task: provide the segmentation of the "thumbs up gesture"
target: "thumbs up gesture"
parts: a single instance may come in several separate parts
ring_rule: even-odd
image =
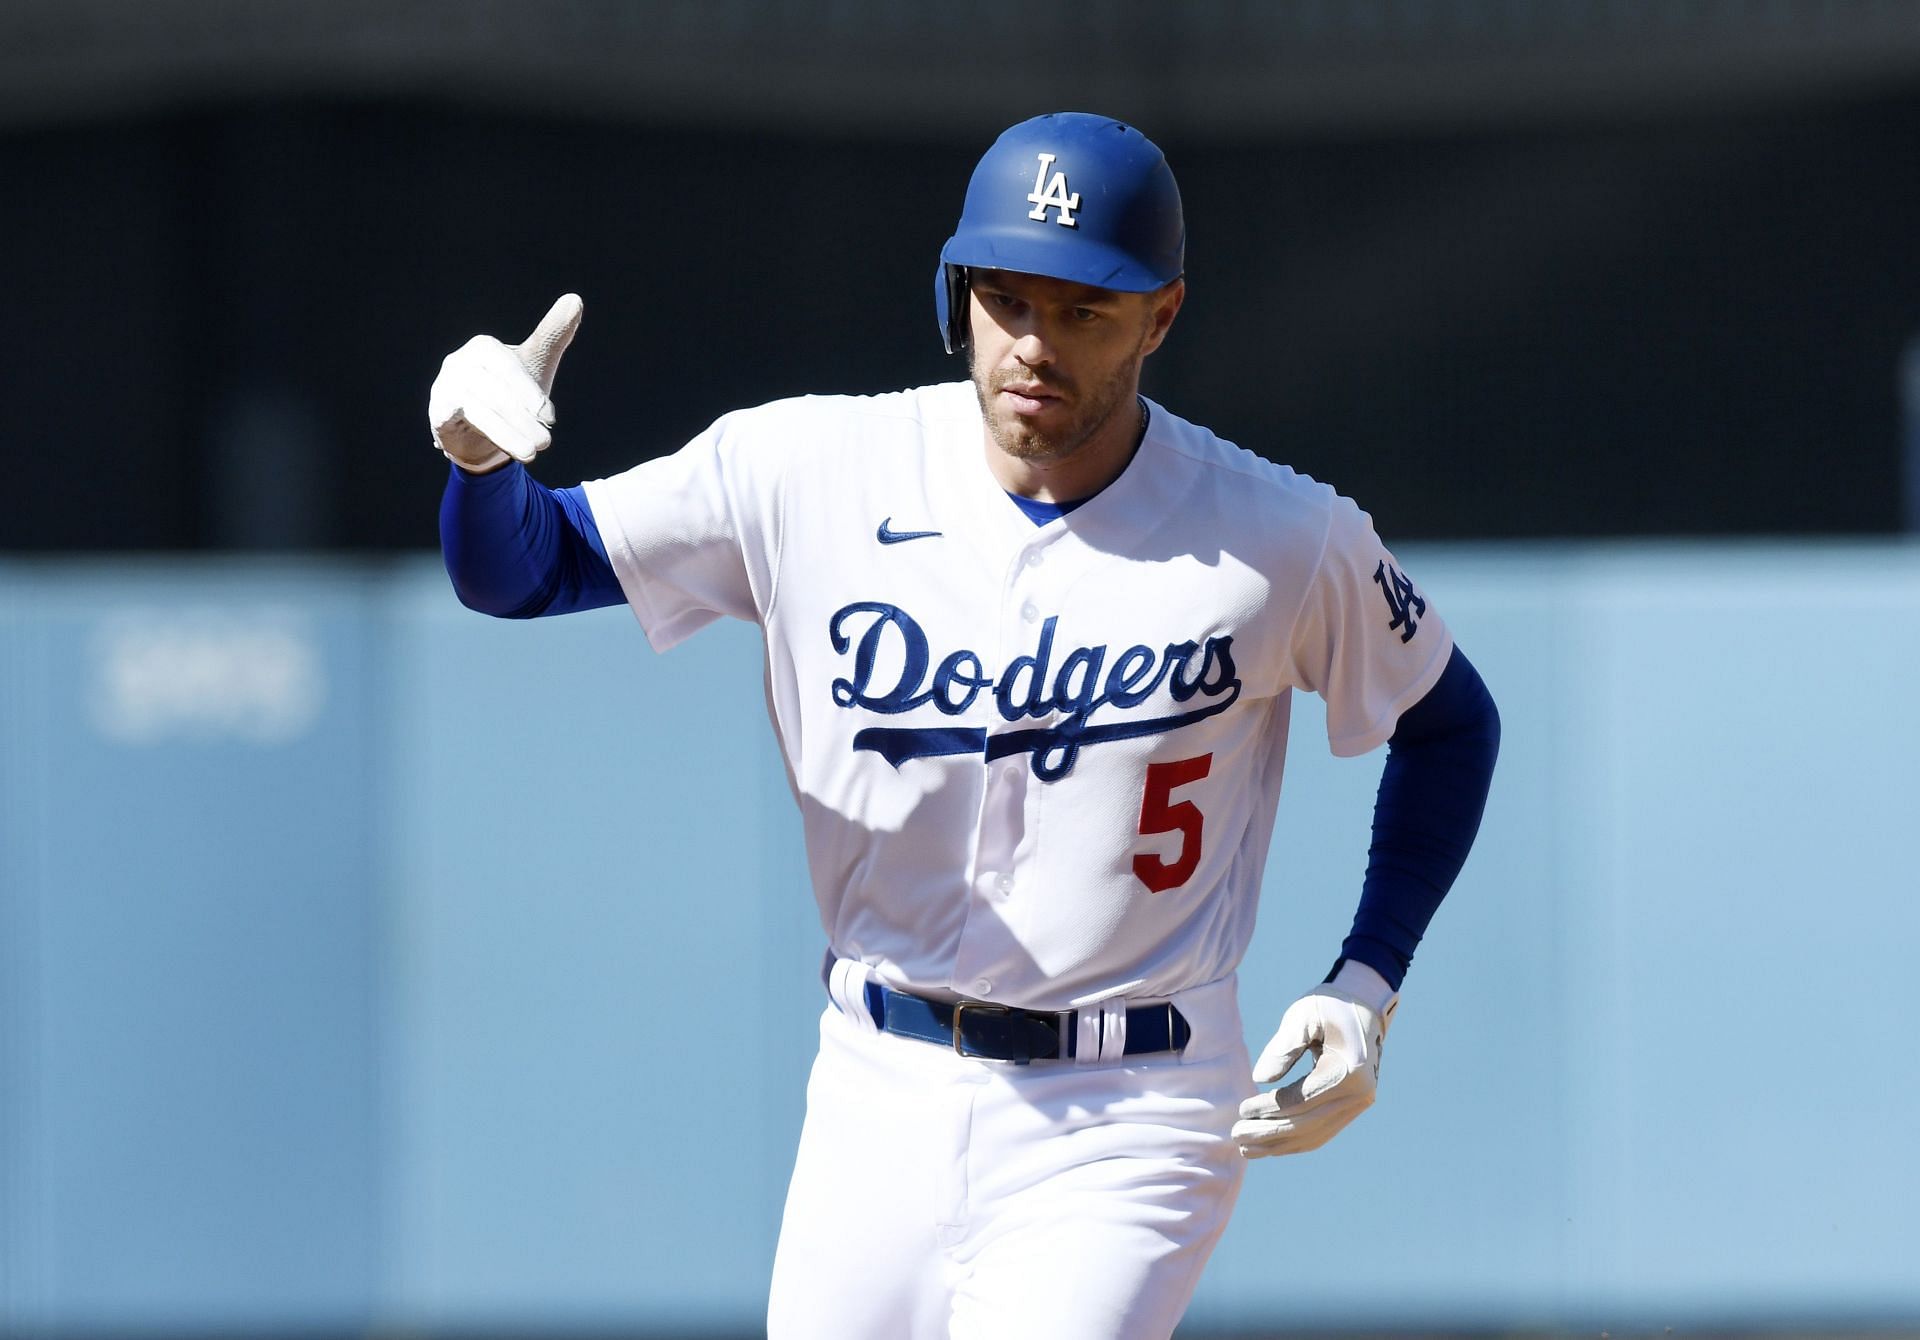
[[[490,336],[476,336],[445,359],[429,395],[429,418],[436,446],[461,468],[474,473],[492,471],[512,459],[527,462],[550,445],[555,415],[550,393],[557,368],[582,319],[583,302],[575,293],[561,296],[523,344],[509,346]]]

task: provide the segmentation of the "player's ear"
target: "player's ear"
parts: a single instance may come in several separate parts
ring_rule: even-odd
[[[1155,351],[1164,340],[1184,301],[1185,287],[1183,278],[1177,278],[1149,295],[1149,327],[1141,351],[1143,357]]]

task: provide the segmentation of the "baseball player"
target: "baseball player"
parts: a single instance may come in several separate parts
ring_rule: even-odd
[[[980,159],[936,274],[935,310],[946,347],[967,357],[969,379],[882,395],[801,397],[727,414],[676,453],[579,487],[548,490],[524,468],[551,440],[553,375],[583,310],[569,294],[520,346],[478,337],[447,358],[429,399],[434,438],[453,465],[440,516],[445,556],[460,599],[490,614],[521,618],[626,602],[660,652],[724,615],[762,627],[768,711],[799,807],[825,942],[820,1041],[772,1279],[769,1336],[1127,1339],[1170,1336],[1227,1221],[1249,1158],[1317,1149],[1373,1102],[1384,1039],[1411,954],[1473,842],[1497,750],[1498,713],[1428,597],[1380,543],[1365,512],[1330,488],[1238,448],[1138,393],[1140,366],[1168,336],[1182,305],[1185,232],[1178,189],[1161,152],[1135,128],[1101,116],[1058,113],[1014,125]],[[1356,919],[1327,980],[1294,1003],[1257,1061],[1247,1057],[1234,993],[1273,829],[1295,688],[1323,696],[1332,751],[1355,756],[1390,742]],[[1307,1053],[1312,1071],[1274,1089]]]

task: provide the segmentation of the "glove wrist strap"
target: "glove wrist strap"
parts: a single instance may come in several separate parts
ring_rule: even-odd
[[[1392,988],[1377,970],[1356,960],[1348,959],[1343,962],[1328,984],[1344,992],[1374,1011],[1376,1015],[1384,1016],[1395,995]]]

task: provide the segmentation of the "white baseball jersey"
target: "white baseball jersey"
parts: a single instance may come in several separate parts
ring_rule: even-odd
[[[1160,998],[1231,975],[1248,946],[1281,783],[1292,689],[1324,696],[1331,749],[1348,756],[1374,749],[1441,674],[1451,634],[1380,543],[1365,512],[1327,486],[1251,454],[1153,404],[1146,438],[1120,478],[1068,516],[1037,527],[995,482],[975,390],[964,381],[872,397],[805,397],[729,414],[679,452],[585,487],[612,564],[652,646],[663,651],[722,614],[763,626],[768,706],[803,818],[810,875],[833,954],[867,963],[886,984],[918,993],[1056,1010],[1115,996]]]

